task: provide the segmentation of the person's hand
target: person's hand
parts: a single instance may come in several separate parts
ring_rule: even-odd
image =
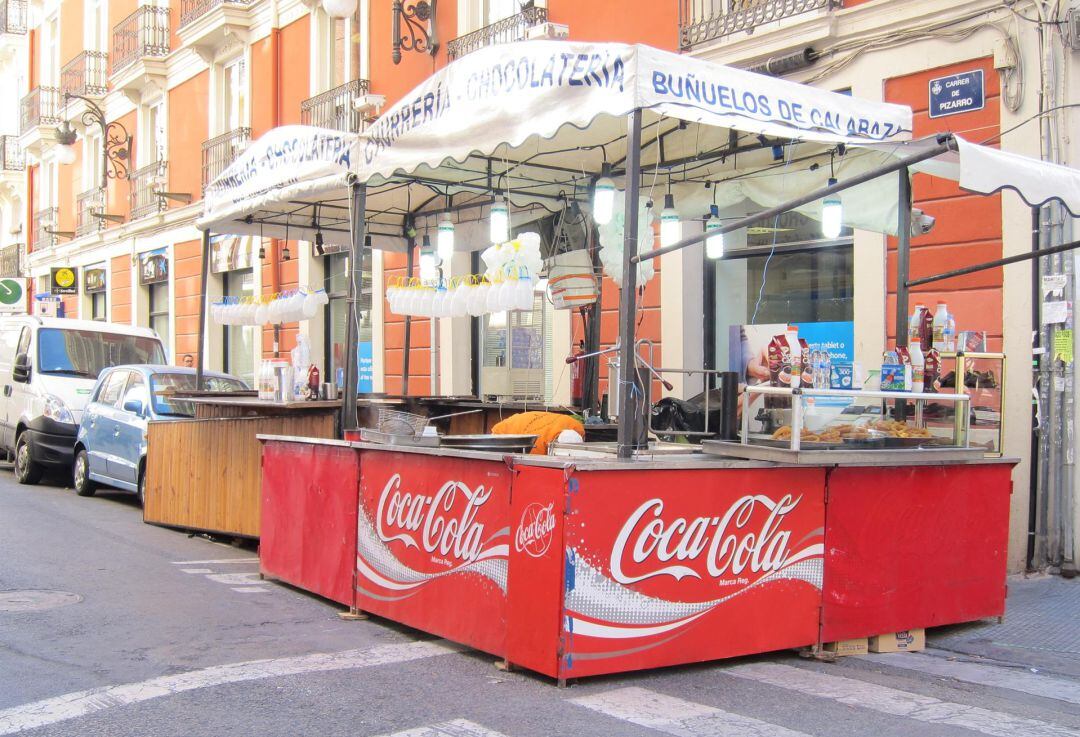
[[[770,373],[768,363],[767,347],[763,347],[748,363],[746,370],[746,378],[748,382],[755,383],[767,383],[770,379]]]

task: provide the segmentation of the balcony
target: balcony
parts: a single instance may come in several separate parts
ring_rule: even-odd
[[[27,31],[27,17],[28,6],[26,0],[0,0],[0,34],[14,34],[25,35]]]
[[[706,42],[716,40],[740,31],[752,33],[758,26],[819,9],[827,9],[839,4],[836,0],[680,0],[679,13],[680,47],[685,50]]]
[[[164,7],[142,6],[114,27],[112,37],[112,47],[113,75],[141,59],[166,57],[170,52],[170,36],[169,9]]]
[[[17,243],[0,249],[0,278],[18,278],[22,276],[22,271],[25,260],[25,244]]]
[[[449,41],[447,45],[447,52],[450,60],[454,60],[486,46],[523,40],[527,38],[528,31],[531,27],[547,22],[547,8],[532,7],[523,10],[519,13]]]
[[[331,129],[342,132],[359,133],[361,129],[362,116],[354,107],[353,102],[357,98],[368,93],[369,85],[368,80],[353,80],[344,84],[303,101],[301,105],[301,124]]]
[[[202,188],[204,192],[209,184],[213,181],[246,149],[250,141],[251,129],[246,127],[229,132],[206,141],[202,145]]]
[[[56,245],[57,239],[56,235],[46,232],[48,230],[54,230],[58,227],[59,219],[59,210],[56,206],[35,211],[32,216],[32,234],[33,238],[32,245],[34,252],[50,248]]]
[[[181,0],[179,24],[177,30],[177,34],[183,44],[191,48],[207,63],[212,63],[217,50],[231,42],[245,43],[252,20],[249,10],[252,0]]]
[[[16,136],[10,135],[0,136],[0,170],[5,171],[22,171],[24,168],[24,158]]]
[[[167,161],[157,161],[133,171],[129,174],[130,196],[130,218],[134,220],[163,211],[165,207],[165,200],[155,195],[154,190],[161,191],[167,186]]]
[[[76,198],[76,214],[75,237],[81,237],[93,233],[101,229],[103,225],[103,219],[94,216],[104,212],[105,202],[105,190],[100,187],[96,187],[78,194]]]
[[[106,52],[92,51],[82,51],[62,67],[60,76],[61,84],[60,88],[61,98],[68,94],[79,95],[92,98],[102,98],[107,92],[107,74],[108,56]]]
[[[55,126],[60,124],[60,89],[55,87],[39,87],[31,90],[27,95],[22,98],[20,105],[20,135],[24,135],[41,126]]]

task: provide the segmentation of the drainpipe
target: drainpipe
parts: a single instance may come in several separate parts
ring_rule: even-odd
[[[275,1],[274,6],[270,36],[272,64],[271,73],[271,124],[274,129],[281,124],[282,113],[281,108],[282,99],[281,90],[281,46],[278,7]],[[275,237],[271,242],[270,254],[271,260],[271,294],[278,294],[281,290],[281,263],[280,256],[283,242]],[[280,329],[276,324],[274,330],[273,349],[275,358],[279,357],[280,346],[279,341]]]

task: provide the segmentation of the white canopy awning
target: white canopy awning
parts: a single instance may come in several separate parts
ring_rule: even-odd
[[[274,129],[258,140],[207,188],[201,229],[309,240],[319,231],[327,243],[348,244],[349,184],[354,181],[367,183],[367,230],[378,248],[404,248],[403,226],[410,218],[419,229],[432,226],[451,199],[459,225],[458,249],[486,248],[479,226],[493,193],[508,196],[519,219],[559,209],[569,200],[587,201],[588,187],[607,162],[619,185],[626,153],[627,113],[643,109],[641,193],[658,198],[671,189],[683,218],[700,218],[712,203],[731,205],[748,201],[766,209],[822,187],[832,175],[841,181],[916,153],[935,141],[909,141],[912,114],[908,107],[867,101],[640,45],[533,41],[482,48],[436,72],[359,135],[295,126]],[[1080,172],[958,140],[958,151],[918,165],[918,170],[959,180],[962,188],[986,193],[1012,187],[1031,205],[1058,198],[1074,213],[1080,212]],[[845,225],[894,234],[897,221],[897,179],[891,175],[843,192]],[[813,204],[800,208],[807,216],[818,217]]]

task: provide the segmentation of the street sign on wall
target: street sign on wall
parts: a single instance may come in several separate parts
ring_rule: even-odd
[[[938,118],[983,109],[985,102],[984,70],[973,70],[930,80],[928,88],[929,96],[929,118]]]
[[[54,295],[70,295],[78,293],[77,272],[77,267],[55,267],[51,269],[51,281],[52,287],[50,292]]]

